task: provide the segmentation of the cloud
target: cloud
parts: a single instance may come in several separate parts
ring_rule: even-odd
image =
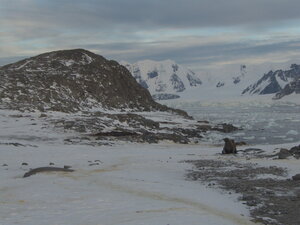
[[[3,0],[3,12],[6,18],[23,20],[40,21],[60,27],[91,29],[114,27],[148,28],[151,29],[161,27],[183,28],[192,27],[209,27],[214,26],[219,27],[226,26],[265,25],[275,24],[281,21],[300,18],[298,10],[300,6],[299,0],[233,0],[184,0],[154,0],[150,1],[146,0],[84,0],[54,0],[50,1],[40,0],[16,1]]]
[[[184,64],[199,68],[250,60],[254,63],[260,60],[254,60],[268,56],[272,60],[272,55],[281,54],[281,58],[298,57],[300,34],[299,24],[300,16],[298,10],[300,6],[300,0],[200,0],[125,0],[49,0],[1,0],[0,13],[0,56],[7,61],[7,57],[31,56],[47,51],[75,48],[86,48],[112,59],[134,61],[150,58],[150,59],[161,60],[169,58]]]

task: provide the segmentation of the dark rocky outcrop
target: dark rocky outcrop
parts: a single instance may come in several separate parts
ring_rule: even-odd
[[[278,158],[281,159],[285,159],[291,156],[292,156],[292,155],[288,149],[286,149],[282,148],[278,154]]]
[[[300,174],[297,174],[293,176],[292,179],[295,181],[300,181]]]
[[[300,157],[300,144],[299,146],[295,146],[290,149],[290,150],[283,148],[280,149],[279,153],[275,154],[278,156],[278,159],[286,159],[291,156],[296,157],[294,158],[299,159]]]
[[[236,127],[231,124],[223,123],[224,124],[219,124],[211,129],[214,130],[219,131],[225,133],[230,133],[238,130],[239,128]]]
[[[273,99],[280,99],[285,96],[295,93],[296,94],[300,94],[300,77],[298,78],[293,81],[292,81],[285,86],[282,90],[277,93],[276,94]]]
[[[290,149],[289,151],[295,158],[299,159],[300,157],[300,144],[299,146],[295,146]]]
[[[83,49],[75,49],[73,50],[65,50],[46,53],[4,66],[0,68],[0,78],[1,82],[0,91],[0,104],[2,108],[22,110],[29,110],[73,112],[92,109],[93,108],[116,109],[130,109],[134,111],[172,111],[172,109],[161,105],[155,102],[148,91],[137,83],[125,67],[112,60],[108,60],[101,56]]]

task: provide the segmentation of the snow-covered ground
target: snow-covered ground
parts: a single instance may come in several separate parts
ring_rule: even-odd
[[[39,113],[24,113],[0,110],[0,224],[6,225],[19,224],[25,225],[40,224],[67,225],[139,225],[162,224],[166,225],[199,224],[215,225],[250,224],[249,212],[245,205],[237,200],[238,196],[221,190],[208,187],[198,182],[192,182],[185,179],[185,175],[192,165],[181,161],[185,160],[209,159],[228,160],[237,160],[241,162],[246,159],[231,156],[227,157],[220,156],[221,148],[209,144],[183,145],[169,143],[151,144],[131,144],[117,143],[113,146],[65,145],[63,140],[78,134],[64,132],[50,129]],[[21,177],[31,168],[48,166],[53,162],[58,168],[68,164],[76,172],[68,173],[42,173],[26,178]],[[290,160],[276,161],[268,159],[251,159],[246,162],[254,162],[263,165],[275,165],[289,168],[289,177],[299,172],[299,163],[295,159]],[[296,142],[287,144],[254,146],[272,152],[276,148],[283,147],[288,148],[300,144]]]
[[[92,224],[199,224],[199,222],[207,224],[248,224],[247,210],[232,196],[228,196],[195,183],[185,181],[185,172],[192,166],[179,162],[182,160],[193,159],[200,154],[213,154],[219,150],[193,145],[184,146],[172,144],[146,145],[138,144],[131,144],[99,147],[76,145],[63,145],[63,139],[73,134],[54,133],[54,131],[43,129],[44,125],[38,114],[23,114],[15,112],[1,111],[0,152],[0,224],[6,225],[15,224],[29,225],[46,223],[53,224],[79,224],[83,225]],[[47,166],[52,162],[57,166],[71,165],[75,172],[71,173],[38,174],[27,178],[22,178],[23,174],[31,168]],[[29,165],[21,165],[25,162]]]

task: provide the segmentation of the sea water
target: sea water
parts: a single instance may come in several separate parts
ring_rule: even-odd
[[[238,127],[239,130],[229,134],[224,134],[215,132],[211,133],[209,139],[215,143],[221,143],[224,137],[229,137],[234,139],[237,141],[243,141],[249,144],[278,144],[298,142],[300,141],[300,105],[290,104],[222,104],[186,103],[182,102],[176,105],[172,104],[171,105],[185,110],[197,120],[204,120],[214,124],[223,123],[228,123]]]

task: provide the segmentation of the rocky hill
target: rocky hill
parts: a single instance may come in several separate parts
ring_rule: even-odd
[[[132,75],[140,85],[148,89],[153,96],[157,99],[162,99],[175,98],[180,96],[174,94],[183,92],[190,89],[201,86],[202,82],[197,74],[190,70],[181,66],[170,60],[160,61],[144,60],[132,64],[125,62],[121,62],[131,73]]]
[[[0,67],[0,104],[2,108],[45,111],[50,110],[68,112],[73,112],[81,110],[98,109],[127,109],[143,111],[156,110],[167,110],[167,108],[153,101],[149,92],[138,84],[125,67],[112,60],[108,60],[101,56],[82,49],[76,49],[72,50],[65,50],[46,53],[11,64]]]
[[[278,94],[278,99],[280,95],[282,97],[284,97],[282,96],[287,95],[293,92],[296,92],[297,88],[297,80],[299,80],[300,76],[300,66],[295,64],[292,64],[289,70],[283,71],[284,70],[270,71],[262,76],[263,77],[256,82],[250,85],[245,89],[243,90],[242,94],[257,94],[261,95],[268,94]]]

